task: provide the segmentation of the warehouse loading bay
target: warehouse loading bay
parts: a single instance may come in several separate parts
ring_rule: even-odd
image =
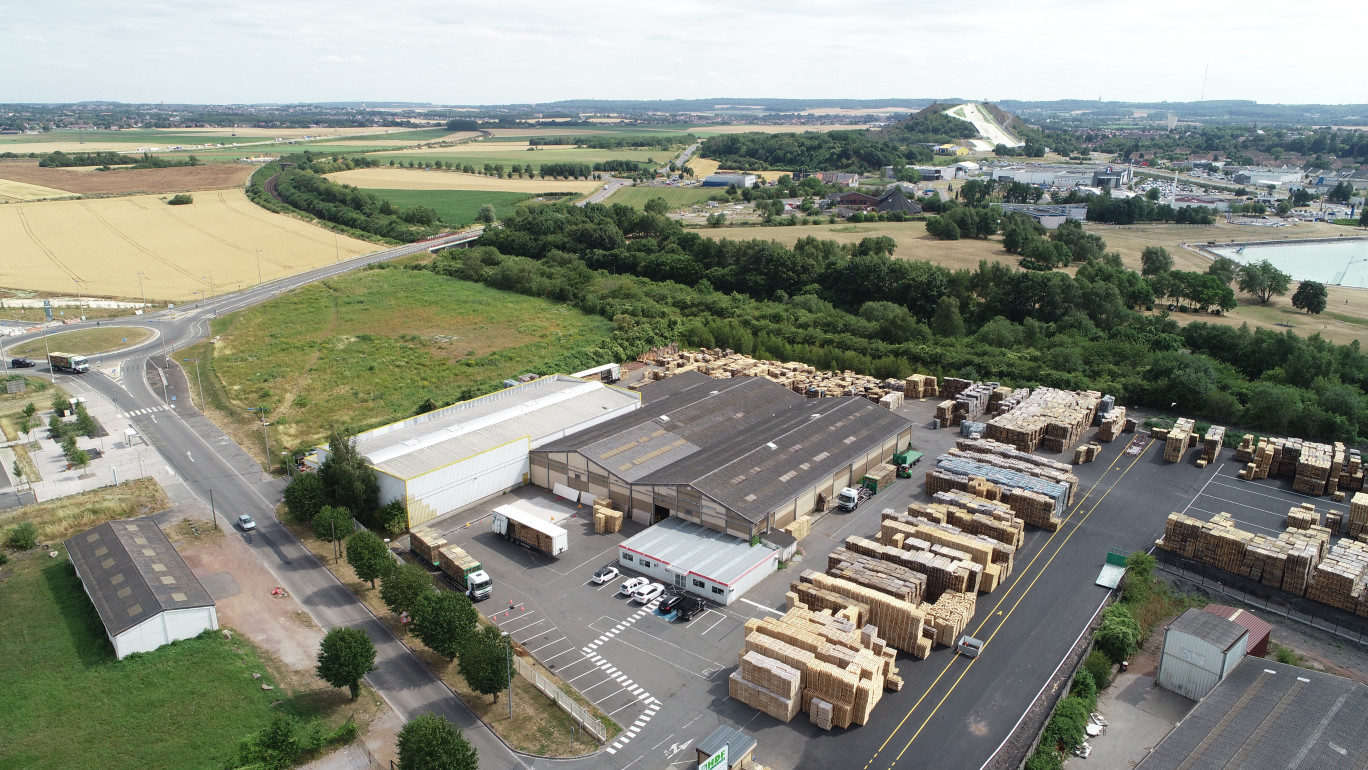
[[[804,569],[825,570],[827,554],[853,535],[872,537],[884,508],[902,511],[914,500],[924,501],[924,471],[960,437],[957,429],[931,429],[936,399],[907,402],[896,410],[914,422],[913,446],[927,456],[911,479],[901,479],[854,511],[823,514],[801,544],[804,554],[725,608],[714,604],[687,622],[670,622],[616,592],[632,571],[601,587],[589,580],[599,567],[618,566],[617,545],[643,528],[629,521],[618,534],[594,534],[590,506],[579,508],[530,486],[447,515],[428,525],[482,562],[494,581],[493,597],[477,606],[544,665],[601,708],[625,729],[600,755],[605,767],[666,767],[692,760],[691,746],[721,724],[739,728],[757,739],[756,760],[768,767],[979,768],[994,757],[1104,602],[1109,590],[1094,584],[1110,547],[1127,552],[1149,549],[1163,535],[1166,516],[1175,511],[1204,519],[1224,510],[1246,526],[1278,532],[1289,507],[1308,501],[1337,511],[1345,506],[1291,492],[1287,480],[1240,481],[1231,449],[1207,469],[1195,467],[1195,451],[1176,464],[1162,461],[1163,443],[1151,441],[1130,454],[1131,434],[1104,446],[1096,462],[1074,466],[1081,486],[1057,533],[1029,527],[1012,575],[992,593],[981,595],[967,632],[986,643],[979,658],[969,658],[939,645],[925,661],[899,653],[898,665],[905,684],[900,692],[886,692],[867,726],[823,731],[802,716],[784,724],[728,696],[727,677],[737,665],[747,619],[782,615],[789,586]],[[517,498],[537,498],[539,505],[559,505],[576,515],[555,522],[569,531],[569,551],[554,558],[504,540],[489,529],[492,510]]]

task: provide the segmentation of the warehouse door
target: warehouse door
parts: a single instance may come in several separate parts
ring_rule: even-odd
[[[654,518],[652,523],[654,524],[669,518],[671,512],[668,507],[659,505],[654,505]]]

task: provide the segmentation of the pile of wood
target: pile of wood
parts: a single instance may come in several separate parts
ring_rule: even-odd
[[[878,402],[879,406],[889,410],[894,410],[903,405],[904,401],[904,396],[902,392],[895,391],[885,394]]]
[[[1101,445],[1091,441],[1090,443],[1076,448],[1074,455],[1074,464],[1093,463],[1101,452]]]
[[[1105,443],[1113,441],[1125,432],[1128,421],[1125,407],[1114,407],[1111,411],[1102,416],[1097,438]]]
[[[1223,447],[1226,430],[1223,426],[1209,426],[1203,440],[1202,452],[1199,461],[1199,467],[1204,467],[1208,464],[1214,463],[1219,456],[1220,452]]]
[[[990,399],[997,384],[976,382],[971,383],[961,388],[957,388],[952,396],[948,389],[951,383],[960,384],[968,381],[947,378],[942,393],[947,399],[938,404],[935,414],[937,427],[949,427],[975,421],[987,412]]]
[[[1009,506],[1019,518],[1029,524],[1053,531],[1057,530],[1061,523],[1060,516],[1067,506],[1070,493],[1070,486],[1017,471],[943,455],[935,468],[927,472],[925,491],[931,495],[944,491],[965,491],[991,501],[999,501]]]
[[[926,596],[926,576],[908,567],[844,548],[839,546],[828,555],[827,570],[828,575],[867,587],[914,604],[920,604]]]
[[[894,542],[884,543],[855,536],[848,536],[844,548],[855,553],[872,557],[904,566],[926,576],[925,601],[934,601],[945,591],[950,590],[963,592],[976,591],[978,578],[982,572],[981,568],[969,561],[966,554],[941,546],[935,546],[928,541],[911,538],[894,538]],[[898,645],[891,637],[890,644]]]
[[[1285,525],[1287,529],[1297,529],[1308,530],[1312,527],[1321,524],[1320,518],[1313,504],[1304,503],[1299,506],[1291,507],[1287,515]]]
[[[1306,591],[1307,598],[1364,616],[1368,616],[1368,602],[1364,602],[1364,588],[1368,578],[1368,544],[1346,538],[1330,548],[1325,556],[1315,567],[1311,582]]]
[[[1067,491],[1064,505],[1072,505],[1080,482],[1069,464],[1041,457],[1019,450],[1013,446],[990,439],[961,438],[957,441],[956,448],[949,451],[945,456],[977,462],[1020,473],[1065,486]]]
[[[660,368],[646,371],[646,381],[660,380],[688,371],[697,371],[714,378],[763,377],[801,394],[813,397],[858,396],[889,406],[882,400],[891,394],[904,395],[906,383],[898,380],[886,381],[849,371],[837,372],[822,370],[800,362],[781,362],[755,359],[749,356],[722,349],[701,349],[695,352],[681,351],[674,346],[652,350],[637,359]],[[935,378],[929,378],[931,390],[935,392]]]
[[[851,600],[867,608],[867,615],[861,616],[851,609],[846,609],[845,614],[858,624],[875,626],[876,632],[889,646],[916,655],[918,650],[917,643],[923,636],[925,613],[915,604],[841,578],[836,578],[814,570],[805,570],[793,585],[807,584],[846,601]],[[833,608],[810,606],[814,610],[838,611]],[[790,590],[796,597],[798,592]],[[789,601],[802,601],[796,598]]]
[[[976,607],[976,595],[972,593],[944,592],[935,603],[926,606],[926,626],[933,634],[933,642],[945,646],[954,646],[974,615]]]
[[[436,566],[440,564],[438,554],[441,548],[447,546],[447,541],[430,528],[426,527],[420,527],[410,531],[410,549],[427,563]]]
[[[1165,439],[1166,443],[1163,459],[1167,462],[1180,462],[1183,454],[1196,441],[1194,432],[1195,420],[1188,418],[1179,418],[1173,427],[1166,432]]]
[[[1358,492],[1351,498],[1348,525],[1348,536],[1358,538],[1368,532],[1368,493]]]
[[[987,437],[1012,445],[1024,452],[1032,452],[1039,447],[1055,452],[1063,452],[1079,441],[1085,431],[1092,423],[1102,397],[1098,391],[1064,391],[1046,387],[1035,389],[1030,396],[1005,413],[997,415],[988,421]]]
[[[1031,390],[1027,388],[1012,389],[1005,387],[995,388],[989,404],[989,410],[993,416],[1003,414],[1015,408],[1030,397]]]
[[[1017,517],[1010,507],[1000,502],[988,501],[966,492],[947,491],[933,494],[934,503],[909,505],[908,513],[935,521],[951,524],[968,533],[986,537],[1019,549],[1024,543],[1024,521]]]
[[[1253,460],[1255,448],[1255,435],[1247,433],[1243,435],[1240,444],[1236,447],[1235,458],[1238,463],[1248,463]]]
[[[939,590],[991,592],[1012,572],[1016,546],[996,540],[986,535],[971,533],[951,523],[924,517],[921,513],[925,504],[912,502],[905,514],[886,509],[882,514],[881,528],[876,538],[880,542],[909,550],[924,551],[972,563],[966,581],[961,588],[958,580],[933,582],[927,600],[934,601],[939,595]]]
[[[892,464],[882,463],[869,468],[865,475],[873,479],[876,483],[876,491],[883,491],[896,480],[896,469]]]
[[[940,396],[948,399],[952,399],[960,393],[975,384],[975,381],[952,377],[947,377],[941,380],[940,387]]]
[[[858,626],[846,612],[816,611],[796,600],[791,592],[789,610],[780,618],[752,619],[745,624],[744,649],[738,654],[739,666],[730,676],[728,687],[730,696],[782,721],[789,722],[800,710],[808,713],[813,722],[826,729],[867,723],[885,688],[896,690],[903,684],[895,666],[896,651],[877,635],[879,631],[870,625]]]
[[[1293,477],[1293,491],[1315,496],[1332,495],[1337,501],[1345,499],[1345,492],[1362,489],[1364,481],[1361,454],[1356,450],[1349,449],[1339,442],[1329,445],[1292,438],[1261,438],[1256,441],[1254,436],[1245,433],[1236,452],[1236,459],[1246,465],[1239,473],[1240,478],[1248,480],[1266,479],[1274,475]]]
[[[480,568],[480,562],[471,556],[460,547],[450,544],[440,547],[437,551],[437,559],[441,571],[455,578],[464,584],[464,576],[470,572]]]
[[[811,516],[807,515],[796,517],[794,521],[782,528],[787,533],[794,537],[794,539],[800,541],[805,538],[810,534],[812,522]]]
[[[1310,591],[1315,584],[1317,567],[1330,551],[1329,544],[1331,533],[1328,528],[1311,523],[1304,528],[1291,528],[1275,537],[1247,532],[1239,529],[1229,514],[1220,513],[1207,522],[1175,513],[1169,516],[1163,537],[1156,545],[1170,551],[1288,592],[1316,599]],[[1301,518],[1299,514],[1290,514],[1288,519]]]
[[[928,375],[914,374],[904,380],[904,397],[910,399],[914,398],[918,399],[940,396],[936,378]]]

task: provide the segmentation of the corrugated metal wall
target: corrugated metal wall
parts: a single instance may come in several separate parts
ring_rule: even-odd
[[[1181,631],[1170,629],[1166,632],[1157,680],[1157,685],[1195,701],[1201,699],[1221,680],[1224,663],[1222,651],[1206,641]]]
[[[411,527],[489,496],[522,485],[524,474],[529,472],[529,440],[523,438],[465,459],[410,480],[407,484],[407,491],[410,501],[418,501],[421,505],[410,505],[409,518]]]

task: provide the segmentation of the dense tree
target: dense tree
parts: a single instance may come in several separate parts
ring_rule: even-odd
[[[1257,297],[1262,304],[1268,304],[1273,297],[1285,295],[1290,287],[1291,277],[1279,270],[1266,259],[1259,262],[1244,265],[1240,268],[1237,279],[1237,285],[1241,291]]]
[[[1208,267],[1207,273],[1218,278],[1221,282],[1227,286],[1234,282],[1239,273],[1240,263],[1227,257],[1217,257]]]
[[[290,514],[299,522],[310,523],[323,506],[327,504],[327,497],[323,483],[318,474],[310,472],[301,472],[295,474],[284,491],[284,500]]]
[[[1141,257],[1142,269],[1141,274],[1147,277],[1170,271],[1173,267],[1173,259],[1165,248],[1158,246],[1148,246],[1142,252]]]
[[[472,633],[461,648],[458,663],[459,672],[473,690],[479,693],[492,696],[497,704],[499,693],[508,688],[508,641],[497,627],[487,625]]]
[[[375,581],[391,573],[396,566],[387,544],[378,536],[366,529],[350,535],[346,541],[346,557],[359,579],[370,582],[375,589]]]
[[[433,580],[431,574],[420,566],[407,562],[397,566],[388,574],[380,578],[380,596],[388,608],[396,614],[412,610],[419,598],[433,589]]]
[[[397,738],[398,770],[478,770],[479,765],[476,751],[455,726],[443,717],[429,712],[408,722],[399,732]]]
[[[653,197],[647,201],[643,208],[646,213],[651,213],[663,215],[668,212],[669,206],[665,199],[660,197]]]
[[[318,538],[326,542],[331,542],[343,540],[353,532],[353,513],[348,509],[341,506],[323,506],[311,521],[311,526],[314,533]]]
[[[335,505],[343,506],[364,517],[378,506],[378,485],[374,472],[355,448],[355,437],[334,429],[328,436],[329,455],[320,465],[318,473],[331,502]]]
[[[495,209],[493,205],[487,203],[481,205],[476,216],[477,221],[487,224],[495,222]]]
[[[960,313],[958,301],[954,297],[946,295],[940,298],[937,304],[934,317],[931,322],[931,330],[941,337],[956,338],[965,335],[965,325]]]
[[[1305,311],[1311,314],[1318,314],[1325,310],[1327,304],[1328,294],[1325,284],[1314,281],[1302,281],[1292,297],[1291,302],[1294,307]]]
[[[373,669],[376,653],[372,642],[363,630],[356,628],[339,627],[331,630],[324,638],[320,646],[316,671],[319,677],[334,687],[347,687],[353,700],[359,695],[360,680]]]
[[[421,594],[411,610],[413,633],[429,648],[449,659],[455,659],[463,645],[475,631],[478,620],[478,614],[467,596],[450,591],[431,591]]]
[[[1126,659],[1138,649],[1142,634],[1139,624],[1126,606],[1117,603],[1103,611],[1102,622],[1093,635],[1098,649],[1102,650],[1115,662],[1120,662]]]

